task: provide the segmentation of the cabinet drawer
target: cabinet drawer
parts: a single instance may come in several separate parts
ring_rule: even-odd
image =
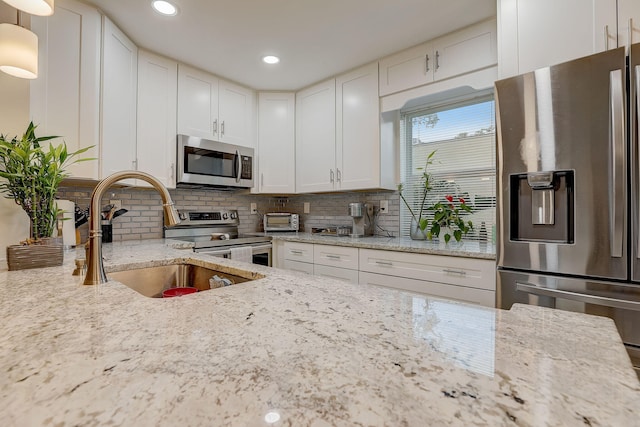
[[[314,262],[314,245],[309,243],[285,242],[284,247],[284,259],[287,260],[299,261],[303,262],[312,263]]]
[[[443,283],[495,291],[496,282],[495,261],[466,258],[387,251],[360,249],[359,254],[360,271]]]
[[[495,307],[495,293],[494,291],[434,282],[372,273],[359,272],[359,284],[373,285],[393,288],[449,299],[472,303],[490,307]]]
[[[314,267],[314,275],[335,278],[345,280],[354,283],[358,283],[359,278],[357,270],[348,269],[316,264]]]
[[[326,245],[319,245],[315,244],[313,251],[313,262],[317,265],[321,265],[330,266],[349,269],[358,270],[358,248]]]
[[[314,265],[310,263],[295,261],[285,259],[283,263],[283,268],[287,270],[302,272],[310,274],[313,274],[314,270]]]

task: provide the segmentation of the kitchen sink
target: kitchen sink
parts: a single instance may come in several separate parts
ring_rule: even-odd
[[[179,263],[169,265],[132,269],[108,273],[108,278],[119,282],[145,296],[155,298],[161,298],[163,291],[171,288],[182,287],[196,287],[200,292],[212,289],[209,279],[215,276],[224,279],[224,284],[220,282],[214,282],[214,288],[230,284],[238,284],[262,277],[247,278],[222,272],[214,269],[187,263]],[[253,273],[246,272],[250,275],[257,276]]]

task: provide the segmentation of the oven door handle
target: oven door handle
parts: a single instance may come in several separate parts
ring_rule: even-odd
[[[640,311],[640,302],[585,294],[581,293],[562,290],[539,287],[534,285],[516,282],[516,290],[535,295],[555,298],[559,298],[591,304],[617,308],[636,311]]]

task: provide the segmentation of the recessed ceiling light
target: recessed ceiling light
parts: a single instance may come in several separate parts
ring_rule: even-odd
[[[161,0],[155,0],[151,2],[153,7],[158,13],[168,16],[176,16],[178,11],[176,6],[171,3],[167,1]]]
[[[278,57],[270,55],[269,55],[262,58],[263,62],[267,63],[268,64],[275,64],[279,63],[280,59]]]

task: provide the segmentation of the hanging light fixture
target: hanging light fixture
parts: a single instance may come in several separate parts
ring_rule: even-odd
[[[38,66],[38,38],[34,33],[20,26],[20,13],[18,10],[17,15],[17,25],[6,23],[0,23],[0,70],[10,75],[21,78],[32,79],[37,78]]]
[[[6,3],[14,7],[32,15],[44,16],[48,16],[54,14],[54,0],[2,0]]]

